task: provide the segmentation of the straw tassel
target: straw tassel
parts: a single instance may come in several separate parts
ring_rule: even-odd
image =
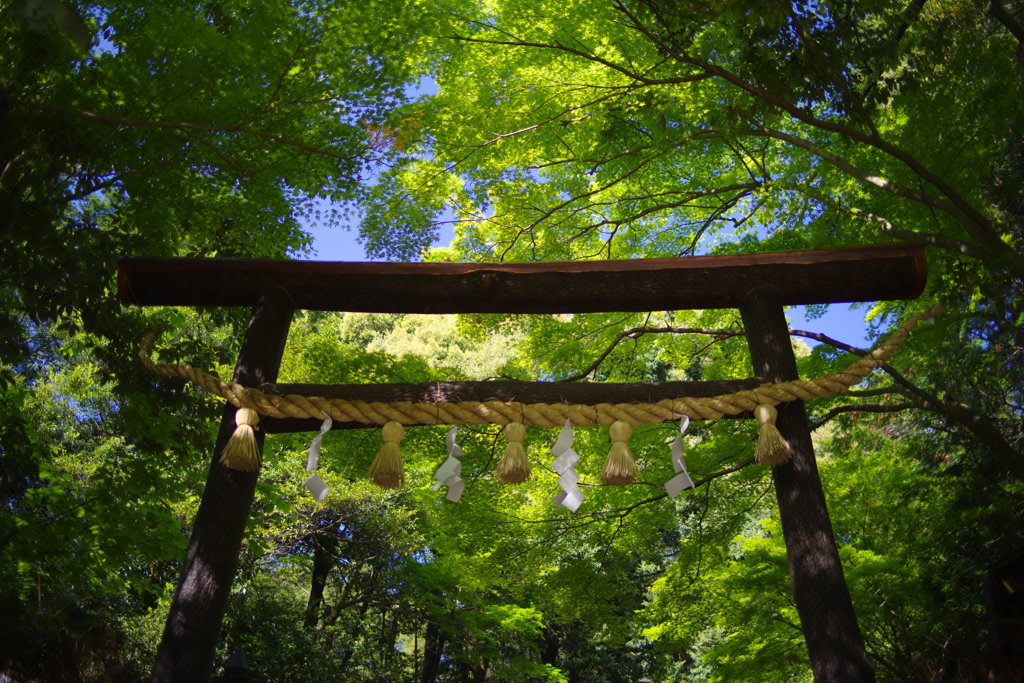
[[[760,431],[755,453],[755,460],[759,463],[771,466],[781,465],[789,461],[791,457],[791,451],[790,447],[777,428],[775,424],[778,413],[773,406],[762,404],[755,409],[754,414],[760,425]]]
[[[510,422],[503,429],[507,442],[507,447],[499,464],[497,472],[498,478],[505,483],[518,484],[528,479],[530,475],[530,464],[523,444],[526,434],[525,426],[518,422]]]
[[[237,410],[235,416],[236,428],[222,452],[220,459],[220,463],[232,469],[250,472],[258,470],[261,463],[260,451],[255,438],[254,428],[259,424],[259,414],[253,409],[242,407]]]
[[[404,435],[404,429],[401,424],[395,421],[385,423],[382,430],[383,444],[367,473],[367,477],[382,488],[399,488],[404,482],[404,472],[399,443]]]
[[[628,441],[632,432],[631,426],[625,422],[620,420],[612,423],[609,432],[612,441],[612,445],[606,460],[601,476],[603,481],[609,484],[622,485],[633,483],[637,476],[637,467],[629,450]]]

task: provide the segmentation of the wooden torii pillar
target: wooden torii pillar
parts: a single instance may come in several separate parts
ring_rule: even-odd
[[[119,293],[124,302],[137,305],[250,306],[254,312],[236,366],[235,381],[251,386],[274,382],[294,309],[363,312],[430,313],[550,313],[738,308],[743,318],[755,373],[768,382],[796,379],[796,366],[782,306],[915,298],[923,290],[927,268],[923,247],[914,245],[668,259],[550,263],[370,263],[263,261],[224,259],[123,259],[119,266]],[[777,425],[794,452],[791,462],[774,468],[776,493],[789,560],[792,587],[816,681],[868,681],[874,678],[846,585],[819,478],[803,404],[799,400],[781,408]],[[217,459],[231,429],[235,409],[228,405],[153,672],[153,681],[199,681],[208,680],[258,474],[228,470]],[[567,390],[538,383],[515,387],[516,401],[543,402]],[[264,420],[266,433],[317,430],[316,420]],[[605,385],[624,402],[650,400],[651,385]],[[377,400],[388,391],[334,387],[349,397]],[[686,382],[687,395],[722,393],[720,385]],[[465,383],[450,389],[465,396],[477,390]],[[730,385],[744,389],[760,380],[741,380]],[[420,387],[421,394],[440,390],[433,385]],[[492,395],[500,383],[488,383]]]

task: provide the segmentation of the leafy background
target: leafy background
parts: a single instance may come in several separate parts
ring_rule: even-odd
[[[863,309],[874,338],[936,301],[948,312],[850,395],[810,405],[819,465],[854,606],[879,680],[979,680],[1012,676],[1021,615],[996,622],[985,604],[989,568],[1020,560],[1021,547],[1021,270],[1021,4],[915,0],[904,2],[546,2],[175,2],[13,0],[0,5],[0,490],[0,672],[15,680],[138,680],[150,670],[210,458],[219,403],[175,382],[151,378],[136,362],[138,339],[153,320],[168,327],[159,356],[230,374],[245,321],[243,310],[122,308],[115,297],[118,256],[305,257],[309,227],[357,230],[369,258],[450,261],[572,260],[733,253],[908,241],[928,245],[927,292],[917,301],[873,304]],[[444,454],[442,428],[409,429],[403,447],[409,484],[398,492],[379,491],[362,478],[380,443],[372,431],[334,432],[325,437],[320,472],[333,490],[319,505],[301,487],[308,436],[271,437],[219,648],[219,661],[243,644],[254,673],[266,680],[809,680],[811,671],[791,595],[770,472],[749,461],[754,425],[725,421],[693,425],[685,454],[698,488],[670,501],[657,488],[670,474],[671,424],[636,430],[630,445],[643,473],[638,484],[610,488],[597,479],[608,433],[580,428],[576,442],[587,500],[576,515],[552,506],[551,433],[530,429],[526,442],[534,476],[521,486],[500,485],[492,476],[504,442],[495,426],[461,430],[467,491],[456,506],[429,487]],[[362,383],[497,378],[592,381],[740,378],[751,374],[742,336],[626,330],[741,330],[732,310],[618,314],[430,317],[303,313],[294,320],[281,380]],[[798,345],[802,375],[821,375],[852,360],[848,340],[827,338],[812,350]]]

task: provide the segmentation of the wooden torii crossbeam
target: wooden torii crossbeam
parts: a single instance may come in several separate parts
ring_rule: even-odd
[[[730,308],[741,310],[756,379],[725,383],[737,388],[798,378],[784,313],[785,305],[917,298],[925,284],[926,262],[923,247],[911,245],[665,259],[547,263],[364,263],[152,258],[122,259],[118,272],[119,294],[124,303],[145,306],[248,306],[254,309],[235,369],[234,381],[247,386],[274,385],[293,313],[297,309],[366,312],[433,313],[560,313]],[[795,400],[781,407],[776,425],[792,449],[792,460],[774,469],[775,487],[789,560],[792,587],[816,680],[861,681],[874,679],[842,571],[818,473],[803,403]],[[179,581],[154,666],[153,681],[192,681],[208,679],[259,472],[234,471],[217,460],[233,430],[235,409],[227,405]],[[514,389],[517,400],[542,402],[552,395],[551,383],[522,383]],[[653,385],[608,385],[623,400],[646,401]],[[263,431],[315,430],[312,420],[268,420]],[[689,383],[688,392],[719,391],[702,383]],[[403,391],[437,392],[440,385],[424,386]],[[362,393],[388,389],[350,388],[351,397]],[[477,390],[448,386],[453,392]]]
[[[403,313],[566,313],[738,308],[748,292],[766,286],[774,289],[781,305],[853,302],[916,297],[923,287],[927,263],[919,246],[884,246],[755,254],[633,260],[511,263],[416,263],[312,262],[275,260],[133,258],[120,261],[118,284],[123,302],[143,306],[254,306],[266,291],[283,290],[296,309],[356,312]]]

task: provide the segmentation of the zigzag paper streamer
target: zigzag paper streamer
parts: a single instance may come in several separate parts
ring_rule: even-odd
[[[315,470],[318,465],[319,452],[321,443],[324,436],[331,428],[333,424],[332,418],[325,413],[322,413],[325,418],[322,423],[319,432],[313,439],[310,447],[305,470],[310,471]],[[317,503],[321,502],[327,495],[330,490],[323,480],[315,472],[303,482]]]
[[[303,482],[313,497],[317,502],[321,502],[327,495],[330,489],[316,473],[313,474]]]
[[[683,435],[689,426],[690,418],[684,415],[680,421],[680,430],[671,445],[671,456],[674,469],[677,474],[664,484],[668,497],[673,498],[686,489],[694,488],[694,485],[688,473],[683,456]]]
[[[319,453],[321,442],[324,436],[331,428],[333,424],[332,418],[323,412],[325,418],[322,423],[318,434],[312,439],[306,466],[307,471],[315,470],[318,464]]]
[[[461,463],[459,459],[464,455],[463,451],[456,443],[458,426],[450,428],[446,436],[446,442],[449,456],[436,472],[434,476],[436,481],[432,486],[432,490],[437,490],[443,485],[448,487],[447,500],[454,503],[459,501],[466,483],[461,478]]]
[[[574,469],[579,460],[579,455],[572,449],[573,437],[571,420],[567,420],[557,440],[550,450],[557,457],[551,466],[559,475],[559,485],[563,490],[554,496],[555,504],[575,512],[583,501],[585,497],[578,486],[579,476]]]

